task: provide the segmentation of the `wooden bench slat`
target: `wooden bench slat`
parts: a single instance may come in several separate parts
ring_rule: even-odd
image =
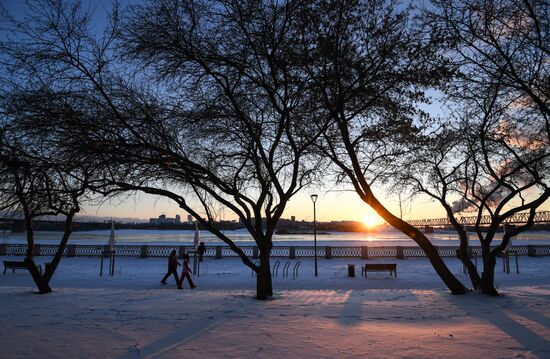
[[[396,278],[396,272],[397,264],[391,263],[368,263],[363,266],[362,270],[365,275],[366,278],[367,276],[367,272],[370,271],[389,271],[391,276],[392,272]]]
[[[17,269],[27,269],[27,265],[25,262],[17,261],[3,261],[4,266],[4,270],[3,274],[5,275],[8,269],[12,269],[12,273],[15,273],[16,268]],[[37,265],[39,272],[42,273],[42,269],[41,265]]]

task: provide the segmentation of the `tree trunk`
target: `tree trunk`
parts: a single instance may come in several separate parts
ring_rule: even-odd
[[[459,251],[458,256],[467,270],[473,287],[475,289],[480,289],[481,280],[476,267],[470,258],[468,250],[468,246],[461,243]]]
[[[24,261],[26,264],[30,274],[38,289],[40,294],[44,294],[52,292],[52,291],[47,280],[46,282],[43,277],[40,273],[36,264],[33,257],[34,247],[34,232],[33,227],[32,218],[28,212],[28,210],[25,210],[25,227],[27,235],[27,249],[26,256]]]
[[[65,250],[72,230],[72,221],[77,209],[69,213],[66,218],[65,223],[64,233],[56,253],[50,264],[44,268],[43,274],[41,274],[33,258],[34,240],[34,233],[32,223],[32,219],[30,216],[26,216],[25,223],[27,234],[27,254],[25,260],[25,262],[33,280],[38,288],[40,294],[52,293],[52,290],[49,284]]]
[[[26,256],[25,260],[24,260],[31,275],[33,280],[38,288],[40,294],[46,294],[52,292],[52,290],[49,285],[49,281],[45,280],[44,276],[40,274],[40,273],[32,256]]]
[[[465,259],[467,260],[462,261],[465,266],[469,276],[472,286],[476,290],[480,288],[481,280],[481,279],[474,264],[472,262],[470,258]]]
[[[481,279],[481,290],[482,292],[491,296],[499,296],[498,292],[494,286],[494,277],[496,262],[496,255],[492,254],[490,248],[483,247],[483,262],[484,266]]]
[[[57,251],[52,260],[49,266],[45,268],[43,277],[48,285],[58,266],[66,248],[70,236],[72,232],[72,221],[77,211],[76,210],[70,212],[67,216],[65,222],[64,232]]]
[[[273,296],[272,281],[270,267],[270,248],[260,248],[260,268],[259,272],[257,276],[257,299],[264,300],[269,296]]]
[[[421,248],[425,253],[437,273],[449,289],[452,294],[465,294],[468,290],[451,272],[441,258],[437,250],[424,234],[417,229],[401,219],[395,216],[384,207],[369,190],[365,195],[361,196],[364,201],[368,204],[385,220],[391,225],[414,240]]]
[[[24,218],[25,226],[27,243],[27,247],[26,256],[29,257],[33,257],[34,247],[34,232],[32,222],[32,218],[26,212],[25,214],[25,220]]]

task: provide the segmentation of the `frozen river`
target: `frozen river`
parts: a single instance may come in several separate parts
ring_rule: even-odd
[[[393,231],[369,233],[335,232],[325,234],[318,234],[317,239],[318,245],[345,246],[391,246],[400,245],[404,246],[415,245],[414,241],[399,232]],[[117,244],[172,244],[176,243],[186,245],[193,243],[194,231],[182,230],[116,230],[116,236]],[[71,235],[70,242],[82,244],[106,244],[110,235],[110,230],[87,231],[75,232]],[[286,234],[274,236],[274,244],[283,246],[290,245],[313,245],[313,234]],[[550,244],[550,231],[533,231],[524,233],[514,238],[514,244]],[[436,231],[426,236],[436,245],[455,245],[459,243],[456,234],[450,231]],[[245,229],[224,232],[228,237],[242,245],[253,245],[254,243],[249,233]],[[36,238],[38,243],[49,244],[57,244],[61,238],[62,232],[43,232],[37,231]],[[3,243],[25,243],[25,233],[13,233],[5,232],[2,237]],[[224,243],[208,232],[200,231],[200,240],[209,245],[223,245]],[[471,245],[479,245],[475,235],[470,233]],[[501,239],[502,233],[496,235],[496,244]]]

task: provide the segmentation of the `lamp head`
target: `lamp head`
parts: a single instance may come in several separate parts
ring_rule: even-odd
[[[318,197],[318,196],[317,194],[313,194],[310,196],[313,203],[315,203]]]

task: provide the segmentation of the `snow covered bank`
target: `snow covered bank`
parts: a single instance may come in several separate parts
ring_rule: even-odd
[[[190,358],[235,357],[287,358],[300,357],[338,358],[364,357],[375,358],[400,357],[416,358],[427,357],[447,358],[466,357],[504,358],[515,357],[550,357],[550,257],[540,258],[521,257],[519,274],[497,273],[497,282],[504,297],[491,298],[475,293],[464,296],[449,295],[426,259],[389,260],[369,260],[368,263],[389,262],[398,263],[398,277],[394,278],[385,273],[369,273],[369,277],[347,278],[347,263],[362,264],[363,260],[319,260],[319,277],[313,277],[313,260],[302,260],[298,279],[282,278],[280,269],[274,281],[275,299],[261,302],[253,299],[255,279],[238,259],[208,260],[202,265],[197,289],[178,291],[172,281],[164,287],[159,282],[166,268],[165,259],[117,259],[114,277],[99,277],[99,258],[64,258],[52,284],[55,293],[43,296],[29,294],[33,288],[31,279],[25,271],[0,275],[0,324],[2,328],[0,357],[11,358],[29,357]],[[460,262],[450,258],[447,265],[457,274],[461,272]],[[46,263],[50,258],[45,257],[38,260]],[[20,258],[2,256],[3,260]]]

